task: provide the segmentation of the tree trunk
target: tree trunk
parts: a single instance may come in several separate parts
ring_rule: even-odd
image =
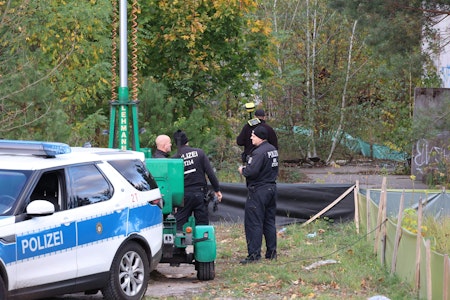
[[[338,127],[333,137],[332,144],[329,155],[326,161],[328,164],[335,150],[337,144],[340,140],[340,137],[343,131],[345,115],[347,89],[350,77],[351,64],[352,60],[352,54],[353,40],[355,35],[357,20],[355,20],[353,26],[352,33],[350,39],[348,55],[347,68],[345,80],[342,94],[342,98],[340,112],[340,119]]]

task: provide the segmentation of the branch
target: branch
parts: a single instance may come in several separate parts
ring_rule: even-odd
[[[48,105],[46,111],[37,117],[32,120],[19,125],[16,125],[12,127],[5,125],[5,123],[9,123],[10,126],[19,114],[23,114],[34,104],[30,103],[24,108],[20,110],[16,110],[14,114],[2,122],[0,122],[0,124],[4,124],[0,127],[0,132],[8,132],[22,127],[27,126],[41,119],[48,114],[49,110],[50,112],[51,105]]]
[[[20,93],[26,90],[27,89],[32,87],[36,85],[42,81],[49,78],[68,58],[73,52],[74,50],[74,44],[76,43],[72,43],[72,46],[69,52],[63,57],[59,63],[44,76],[41,78],[27,85],[22,88],[2,97],[0,97],[0,101],[2,101],[12,96]]]

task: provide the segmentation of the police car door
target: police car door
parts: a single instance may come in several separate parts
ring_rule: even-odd
[[[73,219],[70,215],[70,210],[64,210],[65,205],[63,199],[65,200],[64,171],[61,169],[42,173],[33,191],[30,195],[30,201],[39,200],[47,200],[55,205],[55,213],[45,216],[36,216],[26,220],[17,223],[17,277],[15,289],[28,287],[72,279],[76,277],[76,225]]]

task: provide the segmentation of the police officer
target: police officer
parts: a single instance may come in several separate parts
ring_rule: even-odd
[[[171,150],[171,146],[172,146],[170,137],[166,135],[159,135],[155,140],[156,148],[155,155],[154,153],[153,158],[168,158]]]
[[[254,146],[252,143],[251,136],[252,132],[256,127],[261,126],[265,127],[268,133],[267,139],[269,143],[273,145],[278,150],[278,141],[277,136],[275,132],[272,127],[267,124],[265,120],[265,111],[262,109],[257,109],[254,114],[256,118],[248,121],[243,127],[240,133],[236,139],[237,146],[244,146],[244,150],[242,154],[242,161],[245,165],[247,158],[250,154]]]
[[[177,230],[181,230],[183,225],[187,222],[189,217],[194,213],[197,225],[209,225],[208,211],[205,202],[205,198],[208,191],[206,177],[207,176],[213,188],[219,202],[221,202],[222,196],[220,189],[219,182],[210,164],[209,160],[202,149],[190,147],[188,144],[188,139],[184,131],[179,130],[173,134],[177,147],[177,152],[173,157],[183,158],[184,162],[184,187],[185,191],[184,198],[184,205],[175,215],[177,223]]]
[[[247,244],[248,256],[240,263],[245,264],[255,262],[261,259],[261,255],[262,237],[264,236],[266,243],[265,259],[275,259],[277,255],[277,241],[275,221],[277,193],[276,181],[278,174],[278,152],[276,148],[267,141],[269,135],[267,129],[263,126],[258,126],[253,131],[251,137],[252,142],[255,147],[251,153],[246,166],[240,166],[239,171],[246,179],[248,194],[245,206],[245,210],[244,225]]]

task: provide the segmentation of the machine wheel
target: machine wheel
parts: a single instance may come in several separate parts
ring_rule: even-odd
[[[142,247],[134,242],[126,244],[119,249],[115,256],[111,266],[110,275],[106,286],[101,290],[105,299],[130,300],[138,300],[142,299],[146,291],[150,274],[149,266],[149,262],[146,254]]]
[[[214,261],[212,262],[197,262],[197,278],[202,281],[204,281],[213,280],[215,277],[215,263]]]
[[[7,299],[7,291],[2,277],[0,277],[0,299]]]

